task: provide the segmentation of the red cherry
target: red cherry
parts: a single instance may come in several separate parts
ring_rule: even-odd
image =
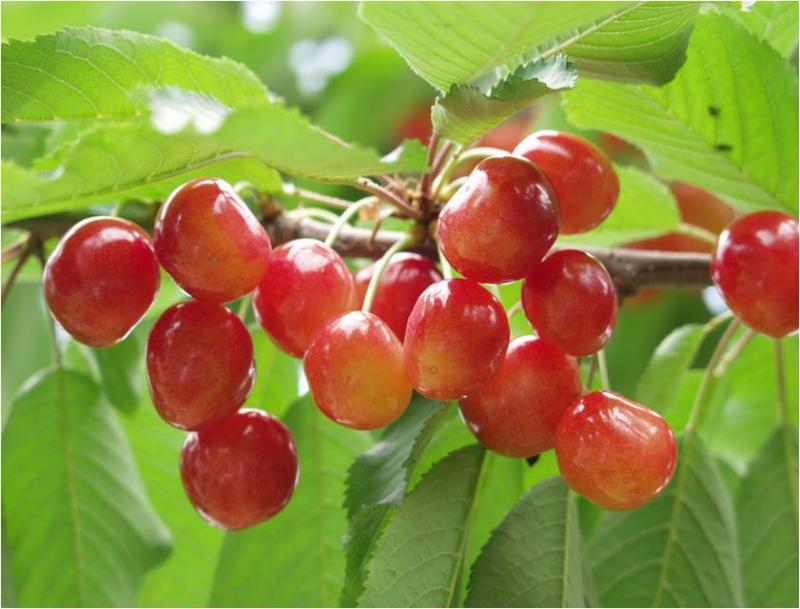
[[[295,444],[290,433],[281,421],[259,410],[243,409],[217,425],[189,434],[182,448],[180,465],[182,482],[188,498],[203,518],[213,525],[228,530],[235,530],[249,527],[270,518],[282,510],[291,498],[298,478],[298,464]]]
[[[558,234],[558,203],[549,182],[537,168],[523,159],[510,156],[485,158],[472,172],[467,181],[446,204],[438,219],[438,240],[443,253],[452,266],[467,278],[480,282],[501,283],[522,278],[533,264],[539,262],[555,241]]]
[[[798,330],[798,223],[796,219],[784,213],[773,211],[764,211],[747,215],[735,221],[721,234],[712,258],[711,270],[712,278],[729,307],[743,322],[756,331],[778,338]]]
[[[540,264],[535,266],[523,282],[522,291],[522,302],[526,316],[539,335],[571,355],[582,356],[591,354],[602,348],[611,336],[617,318],[617,299],[612,279],[603,265],[593,256],[577,250],[561,250],[550,255]]]
[[[317,332],[304,357],[304,369],[312,396],[322,412],[336,423],[355,429],[373,429],[382,427],[395,420],[406,410],[411,398],[412,390],[404,370],[402,346],[387,324],[373,314],[356,311],[335,318]]]
[[[265,274],[254,295],[254,309],[259,323],[280,348],[295,357],[302,357],[316,331],[333,318],[353,308],[355,303],[355,290],[353,278],[346,264],[339,254],[319,241],[308,239],[299,239],[280,246],[274,250]]]
[[[148,235],[138,226],[126,220],[110,217],[97,217],[80,221],[68,231],[50,257],[44,271],[44,291],[48,306],[54,317],[73,338],[92,347],[109,347],[121,341],[142,318],[154,301],[160,284],[160,274],[154,250]]]
[[[653,499],[671,481],[676,465],[676,442],[670,427],[661,416],[639,404],[612,392],[598,391],[587,394],[565,412],[557,428],[555,447],[558,464],[562,476],[571,488],[605,509],[618,511],[638,508]]]
[[[563,412],[581,396],[581,381],[576,360],[544,340],[531,336],[523,336],[512,341],[498,372],[486,385],[460,403],[460,409],[468,426],[484,446],[503,455],[523,458],[533,456],[554,447],[556,429]]]
[[[619,194],[619,179],[613,167],[603,152],[593,144],[576,135],[552,131],[540,131],[529,136],[514,149],[514,154],[525,157],[538,166],[551,182],[558,199],[561,215],[561,233],[570,234],[586,232],[600,224],[613,210]]]
[[[405,364],[408,377],[417,391],[431,399],[452,400],[464,398],[484,386],[499,369],[508,346],[510,332],[507,317],[499,301],[477,283],[463,279],[450,279],[433,284],[422,293],[409,316],[404,346]]]
[[[252,291],[264,275],[270,252],[270,241],[266,232],[231,186],[222,180],[200,179],[188,182],[174,191],[160,210],[155,225],[154,237],[155,249],[160,263],[182,289],[195,298],[219,303],[231,301]]]
[[[400,340],[404,339],[408,317],[420,294],[430,285],[441,280],[442,276],[430,260],[420,255],[405,253],[394,256],[381,277],[370,311],[385,321]],[[354,277],[359,306],[362,304],[375,268],[373,264],[358,271]]]
[[[244,403],[253,387],[255,370],[252,339],[246,327],[238,317],[220,305],[199,301],[190,301],[172,306],[163,313],[150,332],[147,347],[147,370],[152,399],[158,413],[166,422],[178,428],[194,430],[219,421],[231,415]]]

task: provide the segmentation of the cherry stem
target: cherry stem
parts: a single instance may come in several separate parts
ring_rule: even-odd
[[[719,364],[714,372],[715,376],[718,377],[724,376],[728,368],[731,364],[740,354],[754,336],[756,334],[752,331],[748,327],[743,334],[739,338],[726,352],[720,359]]]
[[[359,210],[369,204],[374,204],[378,199],[374,196],[369,196],[353,203],[345,210],[341,214],[331,228],[324,242],[327,247],[332,247],[336,241],[342,229]]]
[[[243,296],[239,305],[237,314],[240,319],[244,322],[247,314],[250,301],[250,294]]]
[[[452,267],[449,262],[444,255],[440,247],[438,253],[440,264],[442,268],[442,272],[443,278],[448,280],[453,278],[453,272]]]
[[[349,208],[353,202],[348,200],[300,188],[291,183],[283,183],[282,188],[283,195],[294,196],[318,203],[345,210]]]
[[[599,370],[601,380],[602,388],[606,391],[610,390],[610,383],[608,370],[606,358],[604,349],[602,349],[596,353],[595,357],[597,361],[597,366]]]
[[[366,313],[370,311],[380,280],[392,257],[399,251],[413,242],[413,235],[407,235],[406,237],[394,243],[375,264],[373,276],[371,278],[366,292],[361,310]]]
[[[428,169],[420,178],[419,186],[422,208],[426,211],[429,200],[431,182],[436,153],[439,142],[439,136],[433,131],[429,138],[427,152],[427,165]]]
[[[458,145],[453,145],[448,152],[444,166],[438,171],[433,183],[431,199],[436,201],[443,186],[448,182],[451,175],[460,159],[462,148]]]
[[[410,217],[419,220],[423,219],[424,215],[422,211],[411,206],[398,195],[388,190],[364,177],[360,177],[353,185],[358,188],[375,196],[395,206]]]
[[[461,188],[468,178],[465,176],[456,179],[449,183],[443,188],[440,191],[437,195],[437,199],[444,201],[448,201],[454,195],[457,190]]]
[[[4,306],[7,298],[16,281],[16,280],[24,265],[31,253],[31,251],[27,246],[19,254],[17,259],[14,264],[6,281],[2,287],[2,294],[0,297],[0,306]]]
[[[789,412],[784,369],[783,346],[782,339],[774,339],[776,364],[776,376],[778,395],[779,417],[782,425],[787,427],[789,419],[788,416]]]
[[[717,345],[710,359],[697,392],[691,411],[690,416],[685,428],[685,433],[688,433],[700,424],[705,405],[707,401],[717,377],[714,373],[730,342],[733,338],[740,325],[739,319],[733,318],[724,332]],[[709,323],[713,323],[717,318],[716,318]]]
[[[712,232],[690,224],[684,223],[680,223],[677,228],[677,232],[685,235],[690,236],[705,242],[713,246],[716,246],[718,239],[717,235]]]
[[[522,306],[522,302],[523,301],[519,300],[511,306],[507,311],[506,314],[509,320],[516,314],[523,310]]]
[[[339,220],[339,216],[332,212],[324,209],[311,207],[309,208],[301,207],[287,212],[288,215],[294,217],[307,217],[319,219],[334,224]]]
[[[586,389],[590,391],[593,383],[595,374],[598,367],[598,357],[590,357],[589,360],[589,369],[587,373],[586,385]]]

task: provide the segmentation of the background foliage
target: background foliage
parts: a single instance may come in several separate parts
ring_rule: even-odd
[[[52,348],[38,261],[28,261],[2,310],[2,592],[4,605],[219,606],[620,606],[798,606],[797,337],[784,340],[788,413],[779,409],[772,341],[756,335],[715,382],[701,422],[681,439],[679,470],[665,493],[641,511],[607,514],[566,490],[549,452],[533,466],[483,451],[460,422],[453,406],[416,398],[405,416],[380,433],[355,432],[335,426],[312,406],[298,363],[276,349],[250,318],[259,376],[248,405],[282,416],[298,441],[301,483],[289,507],[272,521],[243,532],[225,533],[205,525],[184,497],[176,466],[183,434],[161,423],[149,400],[142,359],[147,332],[162,311],[183,296],[165,274],[157,303],[125,343],[104,352],[81,347],[58,331]],[[452,140],[467,144],[496,125],[524,123],[524,132],[555,127],[602,141],[599,131],[622,137],[640,148],[617,158],[622,190],[617,210],[596,231],[565,242],[613,246],[679,229],[681,220],[666,180],[681,180],[709,189],[742,212],[774,207],[797,214],[798,162],[797,3],[759,2],[744,12],[737,3],[364,3],[2,3],[2,245],[21,235],[10,223],[64,212],[108,211],[115,204],[144,219],[175,186],[194,176],[214,174],[233,182],[246,179],[291,209],[299,200],[281,191],[281,179],[350,198],[355,177],[387,172],[420,172],[427,162],[420,141],[431,124]],[[612,387],[663,413],[678,432],[683,430],[721,325],[711,317],[721,309],[713,293],[673,289],[626,303],[607,351]],[[507,308],[519,299],[519,285],[500,288]],[[515,335],[531,332],[521,315],[512,324]],[[53,367],[55,348],[64,366]]]

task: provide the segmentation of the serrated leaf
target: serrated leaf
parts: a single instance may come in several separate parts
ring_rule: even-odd
[[[143,355],[138,341],[138,337],[134,334],[112,347],[101,349],[86,348],[90,359],[94,363],[103,391],[111,404],[123,412],[129,413],[136,409],[141,398],[139,387],[139,380],[142,367]]]
[[[486,95],[473,85],[456,85],[446,96],[437,98],[432,110],[432,121],[436,132],[441,136],[459,143],[467,145],[494,127],[524,108],[536,99],[549,93],[573,87],[577,76],[573,65],[569,64],[563,54],[550,59],[541,59],[522,65],[496,85]]]
[[[99,402],[97,387],[89,377],[72,371],[50,371],[32,380],[17,397],[12,414],[3,433],[3,516],[10,549],[17,602],[23,606],[133,606],[144,573],[168,555],[171,536],[149,504],[126,440],[113,411]]]
[[[687,55],[687,61],[672,82],[661,88],[615,84],[582,79],[574,90],[564,93],[564,101],[569,120],[578,126],[610,132],[632,142],[643,149],[655,171],[661,178],[692,183],[723,196],[744,211],[774,206],[796,210],[798,182],[798,87],[796,73],[774,50],[728,18],[719,14],[698,17]]]
[[[485,451],[480,445],[472,445],[456,451],[434,466],[400,505],[378,541],[375,552],[368,565],[364,592],[358,604],[362,607],[450,607],[456,604],[460,576],[466,551],[468,533]]]
[[[420,2],[386,3],[361,3],[360,16],[383,36],[404,58],[416,73],[443,92],[455,85],[470,82],[497,66],[505,65],[511,70],[530,60],[563,52],[577,60],[579,70],[609,78],[658,83],[667,82],[682,63],[685,46],[697,5],[692,3],[609,3],[605,2],[577,3],[518,3],[504,2],[482,3],[454,2],[445,4]]]
[[[679,445],[678,466],[672,482],[660,496],[644,507],[628,512],[608,514],[601,522],[590,543],[588,555],[593,566],[593,577],[602,606],[693,607],[726,606],[742,606],[742,599],[733,505],[716,464],[695,432],[683,438]]]
[[[585,592],[583,582],[583,557],[581,535],[575,503],[575,498],[560,478],[552,478],[536,486],[524,495],[495,530],[472,568],[469,590],[465,603],[466,607],[585,607]]]
[[[344,506],[347,511],[349,524],[345,545],[347,560],[345,580],[340,606],[354,606],[363,591],[363,567],[389,510],[403,499],[411,476],[423,451],[451,406],[435,402],[416,394],[407,410],[401,418],[387,427],[380,441],[359,457],[348,470]]]
[[[749,607],[794,607],[798,601],[798,453],[797,431],[785,426],[775,432],[749,467],[746,475],[740,484],[736,503],[745,599]]]
[[[612,212],[598,227],[587,233],[559,237],[559,244],[567,244],[609,246],[619,245],[629,241],[655,236],[676,228],[680,223],[680,216],[673,196],[668,188],[653,176],[633,167],[616,165],[615,169],[620,181],[620,192],[618,200]]]
[[[762,0],[745,7],[743,3],[715,3],[709,6],[715,9],[721,10],[738,21],[760,39],[765,40],[784,57],[789,57],[798,47],[798,3]]]
[[[227,534],[220,556],[209,603],[213,606],[334,606],[337,602],[343,580],[345,560],[340,546],[346,529],[345,515],[341,509],[346,471],[353,459],[370,444],[367,435],[337,425],[320,413],[308,395],[293,404],[284,419],[295,439],[300,460],[300,479],[293,498],[286,508],[273,519],[249,529]]]
[[[176,47],[171,42],[148,35],[127,31],[113,31],[95,28],[67,28],[53,34],[40,36],[34,41],[13,40],[2,45],[2,122],[135,118],[147,112],[145,104],[136,95],[142,88],[160,88],[171,86],[212,96],[228,107],[237,107],[262,101],[267,97],[267,91],[256,75],[243,65],[224,58],[214,58]]]

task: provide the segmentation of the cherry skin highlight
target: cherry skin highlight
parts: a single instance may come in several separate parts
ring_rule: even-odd
[[[661,416],[639,404],[613,392],[597,391],[585,395],[565,412],[557,428],[555,446],[557,461],[562,477],[571,488],[599,506],[609,510],[621,511],[635,509],[647,503],[666,487],[674,474],[677,456],[675,438],[668,424]]]
[[[414,388],[426,397],[443,400],[456,400],[470,395],[488,383],[500,367],[509,342],[509,325],[504,309],[495,297],[475,282],[463,279],[451,279],[435,283],[426,289],[416,302],[408,321],[404,349],[406,371]]]
[[[412,309],[421,293],[430,285],[441,280],[442,276],[430,260],[417,254],[403,253],[393,257],[380,279],[370,311],[385,321],[400,340],[404,340],[407,322]],[[354,277],[359,307],[363,302],[376,265],[372,264],[358,271]]]
[[[525,336],[513,340],[497,373],[486,385],[459,403],[461,412],[469,428],[482,444],[491,450],[510,457],[528,458],[554,447],[557,426],[563,413],[581,396],[581,382],[576,360],[540,338]]]
[[[127,220],[110,217],[96,217],[79,222],[68,231],[48,260],[44,272],[44,294],[52,315],[71,336],[80,342],[93,347],[109,347],[121,341],[143,317],[154,301],[160,285],[160,273],[152,243],[144,230]]]
[[[304,357],[304,369],[313,398],[321,411],[336,423],[355,429],[373,429],[385,426],[399,417],[406,409],[411,399],[412,389],[404,370],[402,346],[387,324],[371,313],[354,311],[335,318],[317,332]]]
[[[260,324],[274,342],[282,349],[294,357],[302,357],[312,339],[315,332],[333,318],[354,308],[356,296],[353,278],[346,264],[339,254],[319,241],[308,239],[299,239],[277,247],[273,252],[265,274],[254,294],[254,310]]]
[[[294,440],[285,425],[273,416],[258,410],[244,409],[229,417],[217,425],[188,434],[181,452],[180,468],[183,485],[188,498],[203,518],[213,525],[226,530],[242,529],[271,518],[283,509],[293,494],[298,478],[298,460]]]
[[[763,211],[744,216],[735,221],[721,234],[712,258],[711,269],[712,278],[724,299],[733,312],[747,325],[754,330],[778,339],[798,330],[798,223],[796,219],[784,213],[773,211]]]
[[[540,264],[533,267],[522,286],[522,302],[526,316],[539,335],[571,355],[582,356],[594,353],[603,347],[611,337],[617,316],[617,297],[612,280],[604,266],[593,256],[577,250],[560,250],[550,255]]]
[[[438,240],[443,253],[452,266],[467,278],[478,282],[501,283],[522,278],[533,264],[539,262],[556,240],[559,229],[559,215],[557,199],[549,182],[542,172],[526,160],[510,156],[484,158],[471,173],[467,181],[446,204],[438,219]]]
[[[161,208],[155,222],[154,243],[159,262],[183,290],[196,299],[219,303],[231,301],[252,291],[263,277],[270,254],[270,241],[267,233],[231,186],[222,180],[198,179],[189,182],[175,190]]]
[[[553,131],[540,131],[529,136],[514,149],[514,154],[526,158],[539,167],[551,182],[559,203],[561,215],[561,234],[571,234],[586,232],[600,224],[613,210],[619,194],[619,180],[613,167],[603,152],[588,141],[576,135]]]
[[[158,413],[168,424],[181,429],[195,430],[218,422],[233,414],[244,403],[253,387],[255,370],[252,339],[246,327],[238,317],[220,305],[199,301],[189,301],[172,306],[163,313],[150,332],[147,347],[147,373],[152,399]]]

